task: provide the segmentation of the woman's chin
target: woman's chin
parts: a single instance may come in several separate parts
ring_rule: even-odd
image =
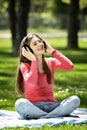
[[[42,55],[46,52],[44,51],[37,51],[39,52],[35,55],[39,55],[37,56]]]

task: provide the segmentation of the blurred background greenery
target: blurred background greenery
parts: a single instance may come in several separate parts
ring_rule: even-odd
[[[39,33],[43,38],[46,37],[56,37],[54,38],[66,37],[67,41],[66,48],[73,48],[78,49],[79,47],[78,42],[79,38],[83,38],[86,39],[87,37],[87,4],[86,0],[75,0],[77,1],[71,0],[25,0],[27,1],[21,0],[1,0],[0,3],[0,34],[2,39],[3,35],[11,38],[12,42],[12,50],[13,56],[17,56],[18,49],[21,41],[23,37],[27,35],[27,33]]]

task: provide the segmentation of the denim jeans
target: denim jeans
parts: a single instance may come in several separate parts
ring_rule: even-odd
[[[80,99],[76,96],[70,96],[59,103],[51,102],[42,102],[32,103],[26,99],[22,98],[18,99],[15,104],[16,111],[17,111],[22,117],[31,119],[35,118],[33,119],[42,118],[53,118],[61,116],[66,116],[73,112],[80,104]]]

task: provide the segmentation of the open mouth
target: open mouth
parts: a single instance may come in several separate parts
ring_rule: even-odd
[[[38,49],[38,51],[42,51],[44,49]]]
[[[36,50],[40,51],[44,50],[44,47],[43,46],[39,48]]]

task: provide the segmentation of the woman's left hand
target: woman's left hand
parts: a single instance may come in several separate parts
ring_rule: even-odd
[[[52,53],[54,50],[54,49],[51,45],[46,42],[46,52],[52,54]]]

